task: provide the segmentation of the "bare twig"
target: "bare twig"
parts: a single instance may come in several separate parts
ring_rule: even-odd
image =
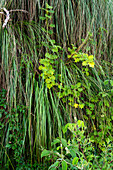
[[[30,13],[28,11],[20,9],[14,9],[16,10],[11,10],[8,12],[19,12]]]
[[[7,24],[10,19],[10,13],[13,12],[21,12],[28,13],[28,11],[20,9],[10,10],[9,11],[5,8],[1,8],[0,10],[3,10],[4,12],[0,12],[0,14],[5,15],[4,13],[5,11],[6,15],[6,20],[5,18],[2,28],[3,26],[3,30],[5,28]]]
[[[6,20],[5,18],[2,28],[3,26],[3,30],[5,28],[10,18],[10,16],[9,11],[5,8],[2,9],[6,12]]]

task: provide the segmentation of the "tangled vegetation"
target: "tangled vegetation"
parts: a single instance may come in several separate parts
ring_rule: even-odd
[[[53,0],[49,1],[45,0],[40,1],[20,0],[16,3],[12,0],[2,0],[0,3],[0,27],[1,25],[0,34],[0,158],[0,168],[3,169],[25,170],[34,169],[60,169],[64,170],[69,169],[96,169],[109,170],[113,168],[113,34],[112,30],[113,22],[113,2],[110,0],[84,0],[73,1],[71,0]]]

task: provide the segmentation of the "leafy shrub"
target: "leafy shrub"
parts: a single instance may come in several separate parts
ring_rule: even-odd
[[[26,110],[24,106],[22,106],[18,105],[17,108],[13,108],[10,110],[8,110],[8,105],[6,101],[6,91],[7,90],[3,89],[2,90],[0,93],[0,121],[0,128],[1,132],[0,135],[1,151],[1,156],[3,159],[2,164],[4,164],[3,166],[7,168],[11,165],[11,166],[14,170],[14,164],[18,164],[21,160],[23,156],[22,155],[24,152],[24,147],[23,149],[24,142],[24,138],[23,136],[24,132],[24,128],[23,128],[21,123],[19,119],[19,114],[25,114]]]
[[[44,149],[41,155],[41,157],[47,156],[48,160],[51,159],[54,163],[48,168],[51,169],[60,169],[64,170],[71,169],[77,169],[75,170],[82,169],[104,169],[108,169],[112,168],[113,164],[113,146],[111,142],[111,141],[108,140],[106,144],[104,146],[105,149],[103,151],[102,150],[100,155],[99,156],[96,152],[94,145],[94,141],[89,138],[89,137],[85,135],[86,128],[83,121],[79,120],[75,122],[77,123],[69,123],[64,126],[66,127],[63,127],[63,134],[64,138],[55,138],[57,139],[53,140],[52,145],[53,149],[49,150]],[[71,136],[69,135],[69,131],[71,132]],[[51,154],[52,156],[52,157],[50,156]],[[54,161],[55,159],[55,163]]]

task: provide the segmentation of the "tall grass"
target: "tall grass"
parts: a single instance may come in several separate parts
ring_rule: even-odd
[[[46,2],[53,6],[54,12],[55,10],[54,19],[51,21],[54,22],[56,26],[54,32],[55,30],[55,35],[56,41],[60,43],[65,47],[66,45],[75,44],[75,46],[79,46],[88,33],[89,32],[93,33],[93,38],[94,42],[92,46],[90,43],[91,51],[91,52],[97,56],[100,61],[101,56],[102,54],[102,59],[107,59],[111,60],[112,56],[112,45],[111,43],[113,42],[112,37],[112,28],[113,20],[112,22],[113,14],[113,2],[110,0],[102,1],[104,0],[98,0],[100,1],[95,0],[87,1],[88,0],[82,1],[84,0],[74,1],[66,1],[62,0],[58,1],[58,0],[53,1],[53,0],[49,2],[49,1],[46,0],[40,1],[31,0],[33,1],[23,1],[19,0],[17,4],[15,1],[8,1],[8,3],[5,3],[7,1],[2,1],[1,3],[1,7],[2,7],[6,4],[7,9],[20,9],[20,8],[28,11],[30,17],[26,14],[19,12],[15,12],[11,13],[12,15],[13,20],[16,13],[16,20],[24,20],[29,18],[30,21],[33,20],[42,24],[40,20],[39,21],[39,16],[43,13],[41,9],[43,7],[45,7]]]
[[[13,108],[17,109],[18,105],[22,105],[26,106],[26,113],[22,115],[21,108],[17,111],[18,115],[18,119],[15,125],[18,128],[18,122],[21,123],[20,132],[24,126],[23,137],[23,149],[26,145],[30,146],[28,157],[32,163],[32,154],[35,153],[39,162],[40,162],[41,147],[49,147],[52,139],[54,137],[57,135],[61,135],[61,126],[63,122],[63,117],[60,111],[59,102],[56,98],[56,94],[50,90],[48,90],[40,76],[37,70],[36,72],[36,67],[38,67],[38,61],[40,57],[37,52],[35,48],[36,48],[35,40],[33,41],[26,35],[22,35],[19,31],[19,27],[14,33],[14,30],[9,28],[7,32],[5,29],[3,33],[2,44],[2,69],[5,73],[5,87],[7,91],[8,113],[10,118],[14,114],[11,109]],[[2,140],[2,146],[7,145],[10,140],[10,126],[10,122],[7,122],[7,125],[4,130],[4,136],[4,140]],[[37,35],[39,39],[39,29],[33,30],[29,25],[29,31],[30,31],[29,35],[35,39]],[[3,146],[2,148],[1,152],[4,157]],[[19,33],[19,40],[16,31]],[[27,143],[25,141],[28,137]],[[5,140],[6,136],[8,140]],[[35,37],[34,34],[34,30],[35,30]],[[26,45],[27,42],[27,47]],[[12,121],[11,124],[12,126]],[[30,154],[30,158],[29,157]]]
[[[15,124],[16,129],[19,125],[22,132],[22,141],[22,150],[21,157],[23,154],[25,159],[31,160],[31,165],[35,160],[42,161],[40,155],[42,147],[50,148],[51,140],[57,136],[61,136],[61,128],[64,123],[73,121],[75,116],[79,119],[83,119],[89,128],[93,129],[88,131],[91,133],[95,130],[95,125],[98,131],[102,121],[101,114],[105,116],[105,118],[109,115],[110,118],[113,113],[112,108],[112,95],[108,95],[106,101],[104,97],[101,97],[101,93],[108,93],[109,87],[104,84],[105,80],[112,80],[112,70],[113,64],[112,64],[113,48],[112,44],[113,42],[112,30],[113,18],[113,5],[112,1],[95,0],[87,1],[80,0],[76,1],[67,1],[61,0],[49,1],[49,4],[52,5],[55,12],[51,21],[50,22],[55,24],[54,34],[49,37],[43,32],[42,27],[46,27],[45,23],[39,20],[39,16],[43,16],[44,14],[41,8],[45,6],[46,0],[42,1],[25,1],[18,0],[18,4],[13,1],[7,1],[2,0],[0,4],[0,8],[5,7],[8,9],[23,9],[29,11],[29,16],[20,12],[11,13],[12,20],[3,31],[1,28],[0,42],[1,46],[0,55],[2,59],[1,64],[1,72],[0,76],[1,84],[7,91],[6,100],[7,98],[7,111],[9,115],[9,120],[13,119],[15,120],[13,109],[15,109],[18,114]],[[39,64],[39,59],[44,58],[44,55],[48,47],[42,46],[42,41],[48,45],[48,38],[55,39],[56,43],[61,45],[64,50],[63,54],[59,54],[61,59],[58,65],[56,76],[60,73],[65,85],[69,86],[77,84],[78,81],[86,87],[81,97],[81,101],[85,100],[86,106],[83,110],[74,108],[68,105],[68,101],[64,102],[57,97],[57,88],[47,89],[43,79],[40,75]],[[91,40],[83,46],[82,52],[91,53],[95,55],[95,69],[90,69],[90,76],[85,76],[82,71],[82,68],[73,63],[72,66],[65,64],[67,61],[67,46],[73,44],[78,47],[86,36],[90,31],[93,35]],[[0,152],[2,156],[3,164],[7,163],[8,156],[10,152],[8,148],[4,149],[10,141],[10,133],[11,135],[10,127],[12,127],[12,122],[7,120],[4,129],[3,141],[2,139],[1,142],[2,147]],[[86,114],[86,110],[90,107],[90,103],[95,104],[93,112],[94,118]],[[95,103],[90,99],[98,97],[98,99]],[[21,109],[21,105],[25,105],[25,112]],[[111,135],[112,129],[109,130],[109,135]],[[109,121],[104,124],[108,126]],[[110,103],[108,108],[106,103]],[[18,110],[17,109],[18,104],[20,106]],[[102,61],[102,68],[100,64]],[[7,116],[3,119],[6,120]],[[30,20],[28,22],[24,20]],[[104,106],[107,108],[104,110]],[[35,154],[36,158],[33,158]]]

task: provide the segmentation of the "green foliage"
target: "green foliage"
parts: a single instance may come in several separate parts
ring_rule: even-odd
[[[11,15],[12,21],[7,24],[7,28],[0,32],[0,56],[2,60],[0,64],[0,82],[5,88],[0,95],[0,128],[1,132],[0,140],[1,146],[0,154],[2,158],[0,169],[40,169],[47,168],[52,161],[51,169],[59,168],[60,169],[79,169],[77,168],[86,169],[90,168],[95,169],[112,169],[113,157],[112,149],[113,145],[113,124],[113,82],[112,45],[112,18],[113,13],[111,1],[96,1],[88,2],[81,0],[75,2],[69,1],[57,0],[53,3],[53,7],[45,2],[45,9],[42,2],[38,1],[34,6],[34,2],[28,0],[28,10],[31,15],[30,22],[22,21],[27,19],[27,14],[18,14],[14,16],[12,11]],[[9,2],[5,4],[7,9],[20,9],[20,4],[27,4],[19,0],[18,3]],[[67,124],[63,130],[62,136],[61,126],[69,122],[75,122],[75,124]],[[48,150],[44,150],[41,159],[41,148],[48,148]],[[2,0],[2,6],[6,1]],[[34,18],[36,22],[31,21]],[[36,16],[37,12],[40,17]],[[56,139],[52,142],[52,138]]]
[[[59,169],[61,168],[62,170],[73,169],[96,169],[101,167],[103,169],[111,169],[113,165],[112,158],[113,160],[113,152],[112,150],[113,146],[109,139],[107,142],[104,146],[104,151],[103,149],[100,155],[94,153],[96,152],[94,145],[94,141],[89,138],[89,137],[85,135],[86,128],[83,121],[79,120],[75,122],[77,123],[69,123],[64,126],[66,127],[63,127],[63,132],[64,138],[57,138],[53,141],[52,146],[54,145],[55,147],[49,151],[50,150],[43,150],[42,154],[41,155],[42,157],[46,156],[47,157],[50,153],[52,156],[52,160],[56,159],[55,160],[55,162],[48,168],[51,169]],[[67,137],[65,136],[69,135],[69,131],[71,132],[71,136]]]
[[[3,157],[8,158],[7,162],[2,161],[4,162],[1,163],[6,165],[4,167],[8,168],[11,163],[11,165],[14,170],[14,163],[16,164],[20,163],[21,157],[22,159],[22,155],[24,152],[23,147],[24,143],[24,139],[23,134],[24,134],[24,130],[21,123],[19,121],[19,114],[25,114],[25,107],[23,106],[17,106],[17,109],[13,108],[9,111],[6,109],[8,109],[8,105],[6,102],[6,91],[3,89],[0,93],[0,100],[1,98],[0,107],[1,119],[0,124],[0,128],[1,132],[0,136],[1,146],[1,156],[3,160]]]
[[[83,53],[79,52],[79,53],[75,51],[76,47],[74,47],[73,43],[72,45],[72,49],[70,48],[68,48],[68,50],[70,53],[70,55],[68,55],[68,58],[73,58],[75,60],[75,64],[76,63],[81,61],[83,66],[87,66],[88,65],[93,68],[94,68],[94,56],[93,55],[89,55],[89,57],[87,53]]]

